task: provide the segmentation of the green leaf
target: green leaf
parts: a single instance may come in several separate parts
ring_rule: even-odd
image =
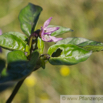
[[[27,66],[29,65],[27,65],[28,64],[28,61],[15,61],[15,62],[12,62],[8,64],[7,70],[6,70],[6,75],[1,75],[1,77],[0,77],[0,84],[7,82],[18,81],[24,78],[28,75],[28,72],[30,72],[30,70],[28,70],[29,68]],[[28,69],[27,68],[28,68]]]
[[[103,50],[103,43],[90,40],[84,38],[70,37],[72,38],[67,38],[60,41],[56,43],[56,45],[63,44],[72,44],[77,45],[82,48],[89,51],[93,51],[94,52]]]
[[[9,63],[21,61],[27,61],[27,59],[24,53],[25,52],[19,51],[11,51],[13,52],[9,52],[7,55],[7,62]],[[3,70],[1,74],[1,76],[7,76],[8,74],[6,68],[4,69]],[[14,69],[15,71],[15,68]]]
[[[15,61],[14,59],[11,61],[13,61],[15,62],[10,62],[8,65],[7,70],[8,75],[4,76],[1,76],[0,81],[1,84],[6,82],[19,81],[23,79],[29,75],[30,75],[32,71],[33,71],[36,66],[39,56],[39,53],[36,51],[34,51],[30,60],[31,61],[24,60],[26,61],[23,61],[25,58],[25,57],[21,55],[22,57],[22,61],[21,59],[21,58],[17,59],[19,58],[15,57]]]
[[[30,59],[29,63],[30,67],[34,68],[36,64],[36,63],[38,60],[39,56],[39,52],[37,50],[33,52]]]
[[[75,37],[71,37],[69,38],[63,39],[59,41],[56,43],[57,45],[60,44],[71,44],[78,45],[84,42],[88,41],[88,39]]]
[[[12,50],[19,50],[24,51],[26,46],[26,42],[22,40],[18,37],[13,34],[9,34],[7,33],[4,35],[0,35],[0,46],[7,49]]]
[[[96,52],[103,51],[103,44],[102,46],[96,45],[88,45],[84,46],[78,46],[86,50]]]
[[[10,34],[14,35],[20,39],[26,42],[27,38],[28,37],[23,34],[18,32],[6,32],[8,33],[3,33],[3,35],[12,35]]]
[[[48,54],[52,57],[50,57],[49,62],[54,65],[71,65],[81,62],[85,61],[92,53],[91,51],[87,51],[77,46],[70,44],[59,44],[61,45],[57,44],[59,45],[55,45],[51,46],[48,50]]]
[[[51,34],[51,36],[57,36],[71,31],[74,31],[69,28],[60,26],[50,25],[47,27],[61,27],[59,29]]]
[[[18,61],[26,61],[27,59],[24,53],[25,52],[19,51],[11,51],[13,52],[9,52],[7,56],[7,59],[8,63]]]
[[[27,6],[22,9],[19,15],[19,19],[22,31],[28,36],[30,36],[34,31],[35,26],[38,20],[40,14],[42,10],[43,9],[39,6],[29,3]]]
[[[42,68],[45,69],[45,60],[41,59],[40,60],[41,62],[40,63]]]
[[[41,41],[43,40],[39,37],[38,36],[37,42],[37,46],[40,54],[43,54],[44,46],[44,41]]]

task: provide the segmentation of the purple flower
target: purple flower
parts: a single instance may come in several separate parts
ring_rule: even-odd
[[[0,28],[0,35],[2,35],[2,30]],[[2,48],[0,46],[0,53],[2,53]]]
[[[45,21],[43,27],[41,27],[41,37],[43,41],[50,42],[56,42],[62,40],[62,38],[57,38],[53,36],[51,36],[51,32],[52,33],[60,28],[58,27],[48,27],[49,24],[52,18],[51,16],[49,19]]]

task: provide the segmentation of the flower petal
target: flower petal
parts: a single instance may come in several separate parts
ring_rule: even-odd
[[[64,38],[57,38],[53,36],[43,35],[42,38],[43,41],[50,42],[56,42],[62,40]]]
[[[47,42],[52,40],[51,39],[48,35],[43,35],[42,38],[42,40]]]
[[[50,27],[46,29],[46,34],[50,34],[59,29],[61,27]]]
[[[52,18],[51,16],[49,19],[44,22],[43,28],[46,28],[49,24]]]
[[[56,42],[62,40],[64,38],[57,38],[53,36],[49,36],[49,38],[52,40],[49,42]]]

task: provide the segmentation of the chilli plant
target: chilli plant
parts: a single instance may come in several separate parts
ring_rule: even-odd
[[[9,84],[16,81],[17,82],[18,82],[10,97],[8,99],[6,103],[11,103],[11,102],[22,84],[25,79],[26,78],[34,71],[35,71],[41,67],[42,67],[44,70],[46,61],[53,65],[74,65],[80,62],[82,62],[88,59],[93,52],[95,52],[103,50],[103,43],[90,40],[84,38],[70,37],[65,39],[61,38],[57,38],[56,36],[60,36],[61,34],[66,33],[72,31],[74,31],[69,28],[63,27],[61,26],[49,25],[50,21],[51,21],[52,17],[46,20],[41,28],[37,30],[35,30],[35,27],[42,9],[41,7],[30,3],[25,7],[23,8],[19,14],[19,19],[21,28],[24,33],[24,34],[17,32],[10,32],[4,33],[1,35],[0,36],[0,47],[10,51],[7,55],[7,62],[3,61],[5,60],[0,59],[0,86],[5,87],[12,86]],[[44,42],[56,42],[51,46],[50,46],[46,54],[43,53],[44,47]],[[3,88],[3,90],[5,89],[7,88]]]

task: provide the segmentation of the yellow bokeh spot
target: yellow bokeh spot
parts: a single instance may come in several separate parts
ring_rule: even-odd
[[[70,70],[68,66],[62,66],[60,70],[60,74],[63,76],[68,76],[70,74]]]
[[[25,83],[28,87],[33,87],[36,83],[37,80],[36,80],[35,76],[31,75],[30,76],[26,78]]]

